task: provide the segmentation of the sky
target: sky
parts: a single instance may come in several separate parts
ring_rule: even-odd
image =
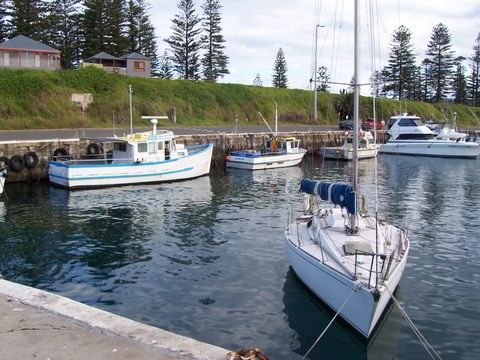
[[[319,25],[317,35],[317,66],[327,66],[331,75],[331,81],[349,83],[353,75],[353,0],[220,0],[222,7],[222,31],[225,41],[225,52],[229,59],[228,68],[230,72],[219,82],[251,85],[258,72],[264,86],[271,86],[274,62],[279,48],[283,50],[287,65],[288,87],[309,90],[314,66],[315,27]],[[452,48],[457,56],[471,57],[475,40],[480,32],[480,0],[457,0],[453,1],[437,0],[359,0],[360,30],[360,83],[368,83],[372,69],[380,70],[386,65],[393,33],[402,24],[412,32],[412,42],[419,62],[425,58],[425,52],[435,24],[443,23],[449,29],[452,40]],[[177,7],[179,0],[151,0],[151,20],[157,32],[159,56],[169,47],[163,40],[172,34],[172,20],[179,11]],[[198,16],[202,14],[201,5],[204,0],[194,0]],[[339,91],[344,85],[332,85],[332,92]],[[373,22],[367,20],[367,13],[375,13]],[[367,9],[370,3],[373,10]],[[371,58],[375,59],[373,68]]]

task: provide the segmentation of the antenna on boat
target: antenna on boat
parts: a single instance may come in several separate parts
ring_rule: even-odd
[[[275,136],[277,136],[278,132],[278,106],[276,102],[275,103]]]
[[[132,101],[132,85],[129,85],[129,101],[130,119],[130,135],[134,134],[133,133],[133,118]]]

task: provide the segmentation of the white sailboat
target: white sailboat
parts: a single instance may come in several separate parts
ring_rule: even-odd
[[[293,270],[311,291],[337,313],[364,337],[368,338],[372,333],[401,278],[405,267],[409,250],[409,241],[404,231],[367,213],[359,204],[360,193],[357,184],[359,95],[358,65],[358,0],[355,0],[354,88],[353,170],[351,184],[332,183],[303,179],[299,188],[308,195],[304,213],[289,223],[285,231],[287,252]],[[311,195],[333,203],[334,208],[314,209],[311,205]]]

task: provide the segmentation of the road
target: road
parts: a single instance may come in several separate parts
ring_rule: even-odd
[[[130,128],[116,128],[115,132],[111,129],[88,128],[86,129],[47,129],[25,130],[6,130],[0,131],[0,141],[42,140],[61,139],[92,137],[104,137],[113,135],[122,136],[130,132]],[[188,126],[175,126],[167,127],[159,126],[158,128],[170,130],[176,135],[212,134],[227,133],[231,134],[235,132],[235,128],[231,126],[216,126],[210,127]],[[339,130],[337,125],[283,125],[278,128],[278,132],[299,132]],[[269,129],[265,126],[241,126],[238,130],[239,133],[246,133],[269,132]],[[151,128],[134,128],[133,133],[151,130]]]

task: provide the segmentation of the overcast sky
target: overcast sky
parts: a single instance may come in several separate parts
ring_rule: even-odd
[[[322,25],[318,30],[318,66],[322,65],[327,67],[331,73],[331,81],[350,83],[353,72],[352,54],[353,48],[353,0],[222,0],[222,25],[226,48],[225,51],[230,60],[228,67],[230,72],[221,82],[229,83],[252,84],[256,74],[259,73],[264,86],[271,86],[274,61],[279,48],[283,48],[288,68],[288,88],[308,89],[313,67],[314,55],[315,23]],[[368,41],[370,29],[374,29],[375,34],[377,69],[386,65],[392,34],[401,25],[406,26],[413,34],[412,43],[415,47],[418,62],[425,58],[425,52],[434,26],[442,22],[449,29],[452,39],[452,48],[457,55],[471,56],[473,52],[472,48],[480,31],[480,0],[457,0],[453,1],[437,0],[370,0],[374,4],[375,20],[373,27],[367,23],[367,0],[360,0],[362,70],[360,76],[360,82],[367,82],[372,68],[373,53]],[[180,12],[177,7],[179,0],[152,0],[151,19],[157,31],[160,56],[168,46],[163,40],[171,35],[172,18]],[[204,0],[195,0],[198,15],[202,14],[200,6]]]

